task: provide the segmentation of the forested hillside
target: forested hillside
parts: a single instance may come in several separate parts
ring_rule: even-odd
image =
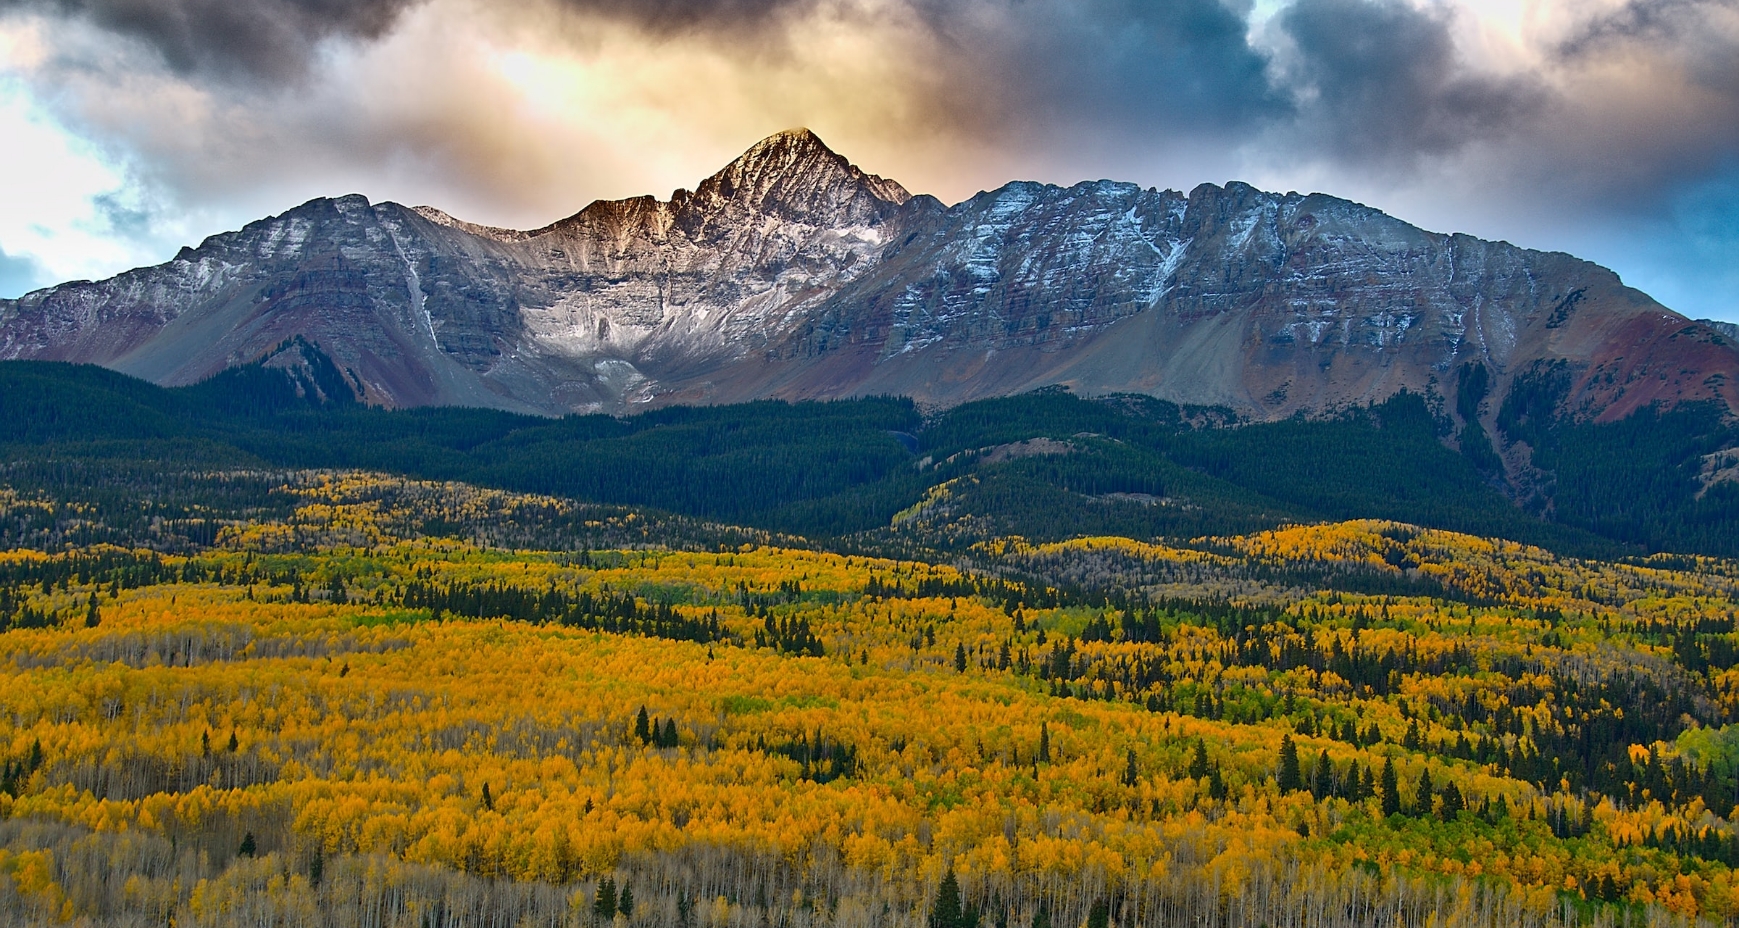
[[[911,925],[1460,925],[1635,924],[1738,915],[1739,833],[1729,819],[1739,795],[1739,565],[1702,558],[1605,563],[1392,522],[1351,522],[1211,539],[1185,549],[1111,538],[979,544],[973,554],[1007,567],[999,576],[937,564],[742,543],[538,551],[485,547],[420,531],[440,511],[456,526],[558,512],[558,500],[333,473],[286,486],[278,513],[231,525],[188,555],[106,545],[0,555],[0,907],[18,924],[234,924]]]
[[[322,354],[307,348],[307,365],[290,372],[253,366],[234,369],[200,385],[170,391],[94,367],[18,362],[0,363],[0,446],[14,473],[7,482],[58,497],[83,494],[80,484],[124,485],[128,474],[201,473],[215,469],[355,468],[628,506],[818,538],[953,550],[1010,533],[1042,542],[1092,534],[1182,538],[1246,532],[1309,519],[1381,518],[1526,541],[1567,553],[1608,556],[1659,551],[1739,556],[1739,487],[1719,454],[1739,438],[1713,409],[1690,404],[1602,425],[1550,417],[1553,384],[1528,382],[1504,404],[1499,441],[1533,448],[1534,480],[1524,493],[1482,470],[1483,452],[1452,449],[1447,418],[1413,393],[1327,419],[1239,425],[1226,410],[1184,407],[1134,395],[1087,400],[1058,390],[979,402],[924,416],[908,399],[881,398],[815,403],[666,408],[632,417],[580,416],[552,420],[474,409],[381,410],[350,402]]]

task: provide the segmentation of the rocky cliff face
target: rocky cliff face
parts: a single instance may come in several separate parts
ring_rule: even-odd
[[[465,404],[547,413],[630,410],[650,404],[900,393],[940,406],[1059,382],[1089,393],[1135,391],[1269,419],[1380,400],[1403,388],[1454,401],[1457,382],[1474,363],[1485,367],[1491,397],[1544,364],[1569,377],[1566,412],[1610,420],[1652,403],[1712,400],[1736,409],[1739,361],[1730,338],[1668,311],[1599,267],[1572,257],[1420,230],[1377,211],[1329,196],[1272,195],[1238,183],[1180,193],[1102,181],[1066,188],[1017,182],[950,207],[859,170],[804,130],[769,137],[691,192],[596,203],[567,219],[530,233],[474,226],[437,211],[349,197],[316,201],[185,250],[171,262],[100,282],[73,282],[0,303],[0,357],[91,361],[169,385],[197,381],[300,336],[329,355],[364,400],[388,405]]]

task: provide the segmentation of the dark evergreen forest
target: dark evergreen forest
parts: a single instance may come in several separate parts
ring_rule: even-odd
[[[1529,542],[1568,554],[1604,556],[1663,552],[1739,555],[1739,485],[1698,483],[1703,456],[1739,440],[1715,409],[1649,410],[1612,425],[1568,421],[1551,416],[1562,373],[1547,369],[1522,380],[1503,399],[1495,445],[1527,442],[1540,475],[1522,503],[1492,470],[1491,445],[1463,440],[1464,453],[1447,445],[1453,423],[1412,393],[1328,419],[1243,425],[1227,410],[1187,408],[1145,397],[1080,398],[1060,389],[974,403],[926,416],[906,398],[665,408],[623,418],[598,415],[546,419],[478,409],[437,408],[391,411],[360,405],[319,362],[297,372],[243,366],[191,387],[166,389],[96,367],[35,362],[0,362],[0,481],[24,494],[122,510],[142,494],[156,501],[213,494],[211,480],[176,477],[230,472],[218,497],[232,511],[271,506],[272,469],[352,468],[642,508],[821,539],[905,535],[941,550],[1007,534],[1042,540],[1089,534],[1186,538],[1246,532],[1288,522],[1373,517]]]

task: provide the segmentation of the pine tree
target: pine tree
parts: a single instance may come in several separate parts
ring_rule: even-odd
[[[1035,913],[1033,920],[1031,924],[1031,928],[1052,928],[1052,921],[1048,905],[1045,901],[1041,900]]]
[[[1090,909],[1086,928],[1109,928],[1109,903],[1103,899],[1098,899]]]
[[[1393,764],[1392,759],[1385,759],[1380,778],[1381,810],[1384,817],[1392,816],[1400,812],[1400,799],[1396,774]]]
[[[1134,787],[1139,781],[1139,770],[1136,755],[1132,747],[1127,749],[1126,764],[1122,782],[1126,786]]]
[[[486,782],[482,785],[481,794],[481,801],[485,808],[489,810],[493,810],[493,798],[489,784]]]
[[[644,744],[649,744],[651,740],[650,721],[646,708],[642,705],[635,720],[634,734]]]
[[[256,840],[252,832],[246,832],[238,850],[238,855],[245,857],[254,857],[257,850]]]
[[[94,591],[90,594],[85,619],[85,627],[90,628],[94,628],[98,626],[100,622],[100,616],[97,595]]]
[[[1228,797],[1229,791],[1224,781],[1220,770],[1216,765],[1209,774],[1209,796],[1215,800],[1223,800]]]
[[[233,730],[228,741],[227,748],[230,753],[234,753],[238,751],[239,747],[239,741],[236,731]]]
[[[625,917],[632,917],[634,908],[634,898],[632,893],[631,886],[625,884],[621,889],[619,899],[617,903],[617,910]]]
[[[1426,816],[1431,815],[1433,810],[1434,785],[1427,767],[1421,774],[1415,793],[1414,814],[1420,816]]]
[[[1302,789],[1302,779],[1296,747],[1290,735],[1283,735],[1279,751],[1279,767],[1277,775],[1277,784],[1282,795]]]
[[[600,881],[597,888],[593,908],[594,914],[605,921],[612,921],[617,911],[616,889],[613,877],[605,876]]]
[[[1319,754],[1311,779],[1310,788],[1313,797],[1320,800],[1332,794],[1333,770],[1326,751],[1322,750]]]
[[[964,648],[963,643],[957,642],[953,660],[954,669],[958,673],[962,673],[966,670],[967,660]]]
[[[1203,739],[1198,738],[1192,758],[1187,773],[1191,780],[1199,780],[1209,774],[1210,764]]]
[[[1465,807],[1464,799],[1452,780],[1446,784],[1441,793],[1441,813],[1443,820],[1452,821]]]
[[[935,901],[929,916],[928,928],[961,928],[961,902],[958,881],[951,866],[947,871],[938,889]]]
[[[1041,727],[1037,761],[1047,763],[1051,761],[1050,745],[1050,741],[1048,733],[1048,725],[1045,723],[1041,723]]]

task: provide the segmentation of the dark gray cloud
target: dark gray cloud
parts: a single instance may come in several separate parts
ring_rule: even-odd
[[[1289,100],[1268,82],[1268,55],[1250,45],[1244,15],[1219,0],[1007,0],[989,5],[992,17],[968,4],[938,2],[928,13],[939,32],[952,40],[962,70],[994,75],[996,88],[990,95],[1005,97],[1005,107],[1029,125],[1045,124],[1066,132],[1098,132],[1125,142],[1131,136],[1202,136],[1244,130],[1289,112]]]
[[[27,256],[13,256],[0,249],[0,299],[16,298],[26,292],[51,283],[36,262]]]
[[[1300,0],[1279,15],[1278,26],[1295,51],[1289,74],[1301,96],[1299,129],[1335,156],[1354,162],[1399,161],[1454,151],[1472,142],[1509,131],[1548,102],[1545,91],[1523,79],[1499,79],[1471,72],[1457,54],[1448,12],[1418,8],[1399,0]]]
[[[404,9],[420,0],[0,0],[0,11],[24,11],[85,20],[114,33],[142,41],[155,49],[172,69],[183,74],[205,72],[282,79],[300,75],[320,41],[336,36],[369,40],[384,35]]]
[[[139,40],[158,52],[172,69],[181,74],[207,73],[281,80],[303,75],[319,44],[327,39],[373,40],[385,35],[406,11],[428,0],[0,0],[0,10],[28,11],[84,20],[116,34]],[[578,13],[632,23],[651,33],[667,35],[703,30],[741,35],[762,29],[788,13],[814,7],[822,0],[556,0],[558,5]],[[505,1],[531,7],[519,0]]]
[[[561,0],[563,5],[577,11],[602,15],[636,24],[656,33],[670,34],[705,29],[741,30],[758,28],[777,21],[787,14],[816,6],[816,0]]]

